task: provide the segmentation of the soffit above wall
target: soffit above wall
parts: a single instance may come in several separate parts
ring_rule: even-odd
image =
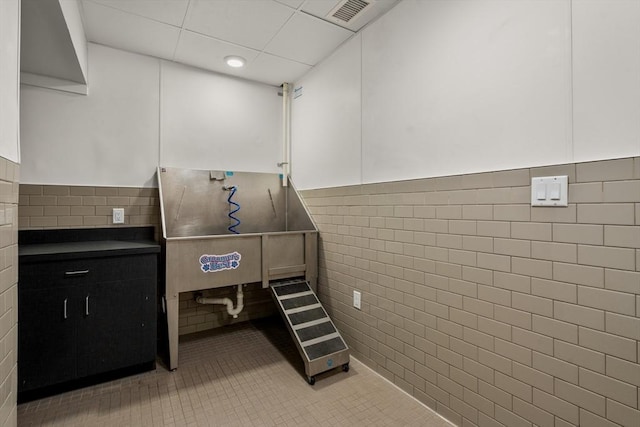
[[[58,79],[83,84],[87,83],[74,46],[64,14],[58,1],[22,0],[21,7],[21,72],[50,77]]]

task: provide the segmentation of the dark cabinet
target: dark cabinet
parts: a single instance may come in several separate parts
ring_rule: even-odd
[[[148,280],[139,279],[116,282],[98,283],[88,287],[83,303],[84,317],[78,326],[78,376],[91,375],[154,360],[156,355],[155,304],[155,285],[152,289]]]
[[[93,252],[89,258],[86,253],[66,254],[62,260],[42,260],[34,256],[20,257],[18,296],[18,391],[23,394],[40,389],[138,365],[155,363],[156,351],[156,316],[157,252],[160,247],[154,246],[152,253],[137,253],[129,248],[125,255],[118,255],[118,250],[110,250],[98,256],[99,252]]]
[[[19,391],[28,390],[62,382],[76,377],[76,349],[77,345],[76,332],[74,325],[75,321],[69,314],[78,312],[80,308],[76,294],[78,290],[72,286],[63,286],[54,289],[25,290],[19,291],[19,301],[22,306],[19,310]]]

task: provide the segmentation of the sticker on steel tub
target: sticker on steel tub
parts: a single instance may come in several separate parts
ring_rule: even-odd
[[[206,273],[212,272],[213,273],[221,271],[237,269],[239,267],[241,259],[241,255],[238,251],[221,255],[212,255],[204,254],[200,256],[199,261],[201,270]]]

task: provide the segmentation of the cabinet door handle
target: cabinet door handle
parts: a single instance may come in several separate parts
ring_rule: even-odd
[[[66,320],[68,318],[67,313],[67,303],[68,299],[66,298],[65,297],[63,304],[63,318]]]
[[[83,275],[88,274],[90,270],[88,269],[86,270],[67,271],[65,272],[65,276],[72,276]]]
[[[86,296],[85,301],[85,315],[88,316],[89,316],[89,296]]]

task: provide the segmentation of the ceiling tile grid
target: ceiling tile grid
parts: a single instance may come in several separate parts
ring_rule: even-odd
[[[246,70],[245,77],[251,80],[258,81],[276,86],[280,86],[284,82],[293,82],[310,70],[311,66],[269,54],[264,52],[259,54],[253,63]]]
[[[189,4],[189,0],[137,0],[133,1],[117,0],[92,0],[96,3],[126,12],[155,20],[164,23],[180,27],[183,21]]]
[[[223,73],[232,74],[236,76],[243,77],[248,67],[240,68],[230,68],[224,63],[224,58],[231,50],[234,55],[241,56],[246,59],[248,64],[252,63],[261,51],[242,47],[186,30],[182,30],[177,48],[173,60],[180,63],[218,72]]]
[[[266,52],[310,65],[316,64],[354,34],[353,32],[306,14],[300,13],[291,18],[265,48]]]
[[[83,2],[85,32],[88,40],[101,44],[133,52],[157,57],[172,60],[180,33],[180,28],[162,23],[137,15],[132,14],[97,3],[89,2]]]
[[[302,4],[305,3],[305,0],[275,0],[278,2],[286,5],[294,9],[299,9]],[[322,1],[326,1],[328,0],[324,0]]]
[[[274,1],[236,0],[217,1],[203,0],[192,0],[186,18],[184,28],[196,32],[243,46],[262,50],[268,41],[272,39],[295,12],[296,10]]]
[[[278,86],[286,81],[290,82],[299,78],[358,31],[347,25],[337,25],[328,19],[327,14],[346,0],[82,0],[83,20],[88,41],[128,51],[157,57],[221,73]],[[397,0],[371,0],[371,7],[366,9],[366,16],[359,17],[358,29],[378,15],[387,11]],[[224,58],[231,55],[242,56],[248,61],[243,69],[233,69],[226,66]]]

